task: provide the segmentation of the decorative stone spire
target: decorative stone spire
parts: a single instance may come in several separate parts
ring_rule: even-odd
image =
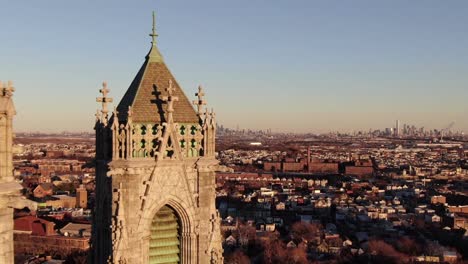
[[[0,81],[0,113],[3,113],[7,115],[5,116],[12,119],[15,114],[16,116],[16,111],[14,105],[12,97],[15,90],[12,81],[4,82]]]
[[[121,132],[119,128],[123,128],[119,126],[118,114],[117,107],[114,107],[113,116],[112,129],[111,127],[112,133],[112,150],[113,152],[112,157],[115,159],[119,159],[120,157],[125,155],[124,153],[120,153],[120,149],[124,149],[126,145],[119,146],[119,142],[124,142],[125,138],[125,136],[121,136]]]
[[[204,116],[204,120],[203,125],[204,129],[208,129],[207,128],[210,123],[211,122],[208,108],[205,108]]]
[[[96,110],[96,115],[95,113],[96,121],[96,122],[100,122],[101,118],[101,114],[99,110]]]
[[[129,106],[127,113],[128,118],[127,119],[127,123],[125,128],[127,132],[127,141],[128,143],[126,149],[127,150],[126,155],[127,159],[131,158],[132,156],[133,148],[133,144],[130,143],[133,142],[133,136],[131,132],[132,127],[133,123],[132,118],[133,111],[131,106]]]
[[[119,123],[118,118],[119,111],[118,113],[117,108],[115,105],[113,113],[113,124],[114,128],[118,128]]]
[[[109,103],[113,102],[113,98],[107,96],[110,91],[107,87],[107,82],[103,82],[103,88],[98,91],[102,94],[102,97],[100,97],[96,98],[96,102],[100,102],[102,103],[102,107],[101,112],[102,113],[101,122],[103,122],[104,125],[107,125],[108,117],[108,107],[107,109],[108,103]]]
[[[198,100],[193,101],[193,104],[197,106],[197,113],[199,116],[202,115],[203,109],[203,105],[206,105],[206,101],[204,99],[205,94],[201,85],[198,88],[198,93],[194,93],[196,94],[194,95],[198,97]]]
[[[214,126],[216,125],[216,120],[215,122],[216,115],[213,108],[211,108],[210,117],[211,124]]]
[[[11,80],[10,79],[7,83],[6,87],[2,87],[2,84],[0,80],[0,86],[2,89],[3,96],[4,96],[8,98],[12,97],[15,90],[13,86],[13,84]]]
[[[129,121],[130,120],[131,120],[132,115],[133,111],[132,110],[132,106],[129,106],[128,109],[127,113]]]

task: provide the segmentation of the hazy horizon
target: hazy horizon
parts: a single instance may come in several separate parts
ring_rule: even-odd
[[[390,126],[383,128],[372,128],[344,131],[346,130],[326,130],[326,128],[322,128],[322,132],[315,131],[308,131],[286,130],[277,130],[269,128],[260,129],[256,129],[248,127],[232,127],[226,126],[218,123],[219,126],[223,126],[225,129],[236,130],[243,131],[241,130],[250,131],[266,131],[270,129],[272,133],[285,133],[308,134],[314,134],[316,135],[332,133],[338,133],[349,134],[361,132],[365,132],[379,130],[383,132],[387,128],[395,128]],[[31,130],[27,131],[25,130],[21,131],[21,130],[14,129],[14,133],[22,133],[26,134],[30,133],[49,134],[53,134],[68,133],[72,134],[87,133],[94,133],[94,129],[69,131],[70,130]],[[455,133],[460,132],[464,132],[464,131],[451,128],[447,130]],[[428,128],[424,127],[425,131],[440,130],[436,128]],[[405,123],[401,123],[402,127]],[[412,125],[411,123],[406,125]]]
[[[116,105],[141,66],[150,47],[151,11],[155,9],[157,16],[158,46],[168,66],[191,100],[198,85],[204,85],[209,107],[215,109],[219,123],[231,128],[270,129],[274,131],[325,133],[331,131],[346,132],[393,127],[397,119],[404,123],[432,129],[440,129],[455,121],[454,131],[468,131],[468,35],[465,28],[468,23],[468,1],[398,1],[386,2],[364,1],[343,2],[339,1],[315,2],[302,0],[293,2],[249,1],[223,2],[208,0],[193,2],[172,1],[142,2],[100,1],[66,2],[55,0],[44,2],[20,2],[3,3],[4,11],[0,17],[3,30],[0,52],[0,81],[12,80],[16,89],[14,99],[18,114],[15,119],[15,132],[93,131],[95,109],[101,107],[95,101],[102,82],[107,81]]]

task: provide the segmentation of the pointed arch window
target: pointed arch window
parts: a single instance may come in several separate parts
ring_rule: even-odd
[[[181,232],[180,225],[181,227],[180,220],[175,211],[170,206],[164,205],[155,215],[151,224],[151,235],[149,249],[150,264],[163,263],[161,264],[170,263],[180,263],[181,256],[180,243]]]

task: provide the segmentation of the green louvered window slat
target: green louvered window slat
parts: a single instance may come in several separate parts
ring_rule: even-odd
[[[150,249],[149,253],[150,257],[150,264],[175,264],[180,263],[180,256],[179,225],[177,216],[174,210],[167,206],[163,206],[156,214],[152,221],[151,230]]]

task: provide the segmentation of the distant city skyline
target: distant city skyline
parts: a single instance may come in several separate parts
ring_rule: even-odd
[[[335,133],[351,134],[356,133],[363,132],[363,133],[379,131],[384,133],[391,130],[393,136],[397,128],[395,126],[391,126],[378,128],[366,128],[355,130],[346,131],[332,130],[325,131],[325,128],[323,132],[311,131],[300,131],[276,130],[269,128],[257,128],[234,126],[226,126],[222,124],[218,124],[218,127],[234,131],[245,131],[275,133],[286,133],[309,134],[314,134],[318,135],[322,134]],[[62,134],[67,134],[71,135],[76,134],[94,134],[94,132],[90,130],[84,130],[70,131],[66,130],[48,131],[35,130],[25,131],[20,131],[16,130],[15,132],[21,134],[43,134],[47,135]],[[445,127],[439,128],[423,127],[425,126],[418,127],[411,124],[402,123],[402,125],[407,125],[409,129],[414,126],[414,127],[418,133],[420,129],[424,129],[424,132],[437,132],[437,136],[443,129],[444,133],[448,132],[456,134],[465,132],[462,130],[458,130],[453,128],[454,122]],[[400,126],[400,133],[403,133],[403,128]]]
[[[215,109],[219,123],[232,128],[271,129],[275,131],[325,133],[331,131],[347,132],[372,129],[383,129],[395,126],[395,121],[429,129],[441,129],[455,121],[452,131],[468,131],[468,35],[465,28],[468,23],[468,1],[398,1],[386,2],[364,1],[343,2],[333,1],[322,2],[302,1],[287,2],[251,1],[222,2],[205,0],[196,2],[166,1],[136,3],[115,1],[90,2],[67,2],[54,0],[46,2],[2,2],[4,11],[0,19],[3,31],[0,47],[0,81],[12,80],[16,89],[14,99],[18,113],[14,126],[17,132],[93,131],[95,110],[100,107],[95,101],[102,82],[107,81],[116,105],[120,100],[142,63],[150,47],[151,11],[155,9],[157,16],[158,45],[167,64],[189,98],[193,98],[199,83],[205,87],[209,107]]]

